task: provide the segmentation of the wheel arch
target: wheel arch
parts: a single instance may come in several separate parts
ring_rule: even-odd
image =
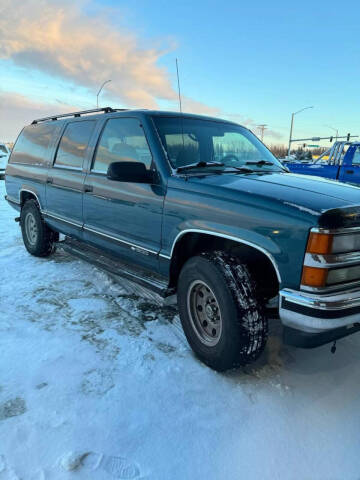
[[[25,203],[27,200],[32,199],[36,200],[41,210],[41,204],[37,195],[34,191],[28,189],[22,188],[19,192],[19,196],[20,206],[22,207]]]
[[[278,293],[281,282],[281,277],[279,269],[275,260],[269,252],[260,246],[236,237],[220,233],[207,231],[196,229],[189,229],[179,233],[175,239],[172,246],[170,259],[170,278],[169,287],[176,288],[177,280],[182,267],[187,260],[191,257],[205,251],[224,250],[229,252],[243,261],[247,264],[251,272],[255,277],[266,297],[270,298]]]

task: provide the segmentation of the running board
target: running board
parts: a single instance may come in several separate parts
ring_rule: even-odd
[[[164,298],[174,294],[174,290],[168,288],[167,283],[158,276],[144,271],[140,268],[133,267],[123,262],[118,258],[99,249],[83,242],[74,239],[66,236],[64,241],[56,242],[56,246],[61,249],[113,275],[124,278],[140,285],[156,293]]]

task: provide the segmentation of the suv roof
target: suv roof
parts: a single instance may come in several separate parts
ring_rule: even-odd
[[[32,124],[36,124],[40,122],[48,121],[50,120],[55,121],[61,118],[69,117],[73,116],[74,117],[79,117],[83,115],[94,113],[101,113],[99,112],[107,113],[119,111],[124,111],[127,109],[114,109],[110,107],[103,107],[105,108],[100,108],[80,111],[67,113],[48,117],[44,117],[39,119],[32,120]]]
[[[108,107],[73,112],[45,117],[33,120],[30,124],[37,124],[42,122],[51,121],[55,121],[68,118],[69,117],[79,117],[94,114],[104,113],[104,114],[120,112],[125,112],[129,111],[131,112],[146,113],[151,115],[166,116],[179,116],[187,118],[198,118],[200,119],[216,121],[234,124],[239,125],[234,122],[227,120],[212,117],[203,115],[188,113],[169,111],[150,110],[144,109],[119,109],[113,108],[108,106]]]

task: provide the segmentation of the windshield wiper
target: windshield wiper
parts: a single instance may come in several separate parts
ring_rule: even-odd
[[[179,167],[175,170],[178,172],[199,168],[209,167],[218,166],[224,166],[224,164],[219,162],[211,162],[199,161],[199,162],[182,166]]]
[[[260,161],[249,161],[244,164],[249,165],[254,165],[258,166],[269,165],[276,165],[272,162],[263,160],[258,160]]]

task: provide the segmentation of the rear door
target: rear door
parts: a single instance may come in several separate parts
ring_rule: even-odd
[[[146,268],[157,268],[157,255],[160,249],[162,216],[165,187],[159,178],[159,183],[149,184],[143,183],[121,182],[108,179],[106,175],[108,167],[112,162],[131,161],[144,163],[148,171],[156,168],[141,121],[134,117],[110,117],[105,123],[99,139],[90,171],[85,181],[84,208],[84,239],[100,247],[105,248],[130,261]]]
[[[83,211],[82,201],[83,197],[83,185],[86,173],[86,161],[90,153],[90,141],[95,129],[96,124],[96,120],[80,120],[67,123],[64,129],[56,151],[53,167],[49,169],[48,174],[46,188],[47,209],[46,213],[47,221],[55,228],[64,233],[71,234],[78,237],[82,237]]]

